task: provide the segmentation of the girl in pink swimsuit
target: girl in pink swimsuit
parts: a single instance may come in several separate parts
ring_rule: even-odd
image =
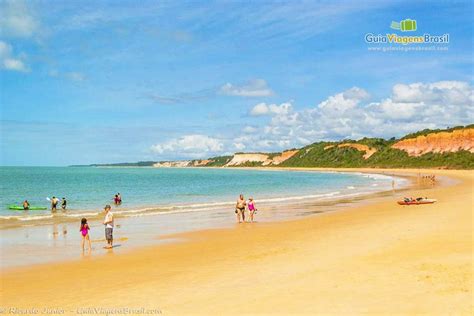
[[[89,235],[89,231],[90,229],[86,218],[82,218],[81,223],[80,231],[82,236],[82,248],[84,252],[84,248],[85,240],[88,240],[89,250],[91,250],[91,243]]]

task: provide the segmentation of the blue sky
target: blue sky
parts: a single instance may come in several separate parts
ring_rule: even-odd
[[[60,165],[152,160],[201,158],[239,151],[277,151],[318,141],[369,136],[390,137],[425,128],[435,128],[473,123],[472,1],[265,1],[252,3],[244,1],[0,1],[0,39],[1,165]],[[450,41],[443,51],[371,51],[364,39],[365,33],[409,35],[450,33]],[[389,28],[391,21],[400,21],[407,18],[417,19],[418,31],[403,34]]]

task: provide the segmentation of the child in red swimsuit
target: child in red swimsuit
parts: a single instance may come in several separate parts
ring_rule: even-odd
[[[84,252],[84,248],[85,240],[88,240],[89,250],[91,250],[91,243],[89,235],[89,231],[90,229],[86,218],[82,218],[81,223],[80,231],[82,236],[82,248]]]

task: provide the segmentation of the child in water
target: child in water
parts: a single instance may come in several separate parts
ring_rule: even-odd
[[[80,231],[82,235],[82,248],[84,252],[84,248],[85,240],[88,240],[89,250],[91,250],[91,243],[89,235],[89,231],[90,229],[86,218],[82,218],[81,223]]]

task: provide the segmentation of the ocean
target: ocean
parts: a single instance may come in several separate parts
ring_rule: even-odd
[[[93,216],[100,212],[107,203],[113,205],[113,198],[116,193],[120,193],[123,200],[122,206],[115,207],[115,213],[125,216],[137,216],[150,213],[197,212],[219,207],[228,207],[231,212],[238,195],[242,193],[247,198],[251,196],[259,203],[284,202],[306,199],[324,199],[330,197],[339,197],[356,193],[361,194],[374,191],[379,191],[391,187],[391,177],[380,175],[366,175],[362,174],[297,171],[230,169],[192,168],[105,168],[83,167],[0,167],[0,204],[1,208],[0,223],[5,220],[38,221],[52,218],[61,219]],[[54,196],[67,199],[68,205],[66,212],[59,211],[52,216],[48,199]],[[20,205],[26,198],[30,205],[48,207],[47,211],[13,211],[8,209],[8,205]]]
[[[391,189],[392,178],[397,181],[397,189],[409,180],[377,174],[301,171],[261,170],[216,168],[105,168],[83,167],[0,167],[0,248],[2,252],[1,269],[77,258],[81,257],[79,225],[82,217],[87,217],[91,229],[90,234],[93,246],[93,255],[106,254],[102,248],[104,242],[103,209],[106,204],[111,204],[115,220],[114,238],[118,247],[115,251],[123,252],[138,246],[172,242],[174,234],[190,231],[231,227],[236,224],[235,203],[240,193],[244,194],[245,198],[253,197],[258,210],[256,216],[257,225],[267,222],[299,218],[320,213],[335,211],[355,199]],[[64,213],[60,208],[55,214],[50,211],[14,211],[7,209],[10,204],[20,205],[26,198],[31,205],[48,207],[52,196],[68,199],[68,208]],[[113,206],[113,198],[116,193],[121,193],[123,205]]]

